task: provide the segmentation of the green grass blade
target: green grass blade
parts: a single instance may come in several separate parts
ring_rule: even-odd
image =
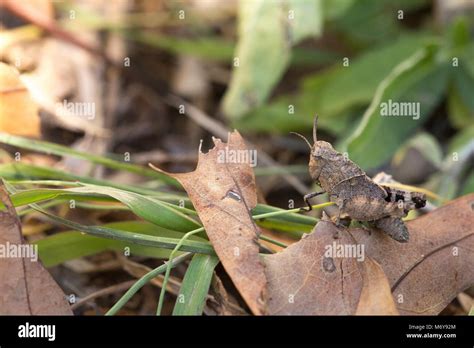
[[[172,249],[179,243],[180,239],[153,236],[142,234],[127,232],[115,229],[99,226],[85,226],[59,217],[42,210],[39,212],[41,212],[53,220],[73,229],[95,236],[122,241],[134,244],[161,248]],[[188,251],[196,253],[213,254],[215,253],[210,243],[206,242],[190,241],[183,242],[182,251]]]
[[[30,204],[29,206],[39,212],[47,216],[54,221],[73,229],[85,233],[95,236],[116,240],[124,241],[129,243],[147,246],[162,248],[173,249],[180,241],[180,239],[162,237],[150,236],[143,234],[133,233],[100,226],[86,226],[60,217],[50,213],[36,204]],[[213,255],[216,255],[210,243],[206,242],[192,241],[188,240],[186,241],[182,241],[182,250]],[[8,182],[4,182],[7,188],[10,193],[17,193],[16,189],[10,184]]]
[[[283,232],[293,238],[298,239],[305,233],[311,232],[315,225],[297,224],[289,222],[284,222],[272,220],[257,220],[256,222],[258,226],[268,229]]]
[[[157,193],[153,190],[139,187],[132,185],[120,184],[109,181],[96,179],[86,176],[81,176],[68,173],[57,169],[21,163],[8,163],[4,164],[0,164],[0,176],[8,180],[33,179],[54,179],[55,181],[64,180],[72,181],[72,184],[77,181],[82,183],[93,184],[103,186],[107,186],[143,194],[150,194]]]
[[[219,261],[218,257],[207,255],[203,255],[195,254],[189,265],[182,283],[180,291],[173,310],[173,315],[201,315],[204,307],[211,282],[214,270]]]
[[[195,214],[195,212],[185,208],[181,208],[155,198],[124,190],[96,185],[82,184],[82,187],[77,187],[65,189],[36,189],[20,191],[15,190],[15,192],[12,196],[12,200],[15,206],[30,204],[61,197],[65,199],[92,199],[98,201],[107,201],[116,200],[124,204],[138,216],[159,226],[173,230],[185,232],[201,227],[199,223],[186,215],[182,211]],[[1,203],[0,207],[4,207]]]
[[[314,226],[318,220],[312,216],[302,215],[303,214],[292,212],[294,213],[284,213],[280,215],[272,217],[268,217],[266,220],[274,221],[289,222],[307,225]],[[286,210],[279,208],[261,204],[258,204],[252,211],[253,216],[264,214],[276,212],[283,212]]]
[[[128,300],[146,284],[158,275],[162,273],[166,270],[167,266],[168,265],[164,264],[155,269],[150,271],[137,281],[120,299],[106,314],[106,316],[114,315],[125,305]],[[193,254],[189,253],[186,253],[174,259],[171,265],[173,267],[189,258]]]
[[[38,246],[39,255],[43,263],[47,267],[55,266],[69,260],[91,255],[107,250],[125,251],[129,251],[131,255],[137,255],[162,259],[168,258],[172,250],[160,248],[143,246],[116,240],[101,238],[89,235],[76,231],[65,231],[44,238],[35,242]],[[146,222],[138,221],[125,221],[106,224],[103,227],[148,235],[156,235],[169,238],[179,239],[184,235],[181,232],[173,231],[158,227]],[[198,237],[192,236],[192,240],[205,241]]]
[[[18,191],[10,196],[15,207],[46,201],[53,199],[70,200],[89,200],[105,202],[116,201],[115,199],[102,195],[95,193],[75,193],[66,189],[33,189],[29,190]],[[0,202],[0,207],[3,208],[3,204]]]
[[[88,194],[98,193],[112,197],[126,205],[137,215],[150,222],[162,227],[174,230],[186,232],[201,227],[199,223],[178,210],[171,205],[154,198],[136,193],[113,188],[87,184],[82,187],[69,189],[68,191],[80,193],[90,193]]]
[[[177,253],[183,244],[187,239],[193,235],[198,233],[204,230],[203,228],[200,228],[189,232],[182,236],[181,240],[179,242],[173,250],[170,255],[169,260],[167,263],[167,267],[163,282],[163,285],[161,290],[157,308],[157,315],[161,314],[162,307],[164,299],[164,296],[166,292],[167,283],[169,278],[171,269],[171,265],[176,253]]]
[[[155,171],[143,166],[131,163],[120,161],[109,157],[96,155],[76,150],[69,147],[44,141],[29,139],[4,133],[0,133],[0,143],[2,143],[38,152],[60,156],[69,156],[89,161],[93,163],[99,164],[112,169],[123,170],[145,176],[154,178],[177,187],[181,187],[177,181],[161,173]]]

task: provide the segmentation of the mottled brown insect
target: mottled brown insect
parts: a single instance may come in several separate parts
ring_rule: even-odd
[[[400,242],[407,242],[409,238],[409,233],[402,219],[412,209],[424,207],[426,203],[426,199],[423,193],[405,191],[378,184],[368,177],[363,170],[346,156],[336,151],[329,142],[317,141],[317,116],[314,121],[313,134],[314,144],[312,145],[305,139],[311,149],[309,164],[309,172],[312,178],[324,191],[311,193],[303,197],[311,210],[309,199],[327,192],[330,200],[338,206],[340,212],[335,223],[339,224],[341,215],[347,215],[352,219],[365,222],[385,232],[394,239]]]

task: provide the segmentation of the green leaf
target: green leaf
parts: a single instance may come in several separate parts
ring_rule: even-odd
[[[214,256],[196,254],[189,265],[182,283],[180,291],[173,310],[173,315],[201,315],[204,307],[211,282],[214,270],[219,261],[218,257]]]
[[[18,207],[34,203],[37,203],[53,199],[59,198],[63,200],[87,200],[102,201],[107,202],[116,200],[94,193],[75,193],[72,191],[67,191],[70,189],[55,189],[42,188],[38,189],[35,189],[18,191],[10,196],[15,207]],[[0,203],[0,207],[4,208],[3,207],[3,203]]]
[[[35,203],[51,199],[59,198],[70,199],[92,199],[100,201],[111,201],[108,199],[99,195],[107,196],[123,203],[133,212],[138,216],[161,227],[179,231],[186,232],[200,227],[200,224],[180,211],[188,209],[178,207],[155,198],[136,193],[109,187],[87,184],[82,184],[82,187],[77,187],[65,189],[46,189],[44,188],[18,191],[12,194],[12,202],[17,206]]]
[[[170,250],[160,248],[143,246],[124,242],[117,240],[108,239],[92,236],[76,231],[65,231],[44,238],[35,242],[38,246],[39,255],[43,263],[47,267],[51,267],[73,259],[98,253],[107,250],[111,250],[124,251],[127,246],[131,255],[137,255],[164,259],[169,257]],[[125,231],[138,233],[148,235],[157,235],[163,237],[178,239],[182,237],[183,233],[169,230],[155,226],[147,222],[135,221],[118,222],[105,224],[104,227]],[[191,239],[203,241],[203,239],[193,236]]]
[[[464,172],[470,168],[472,168],[472,157],[474,153],[474,125],[460,132],[451,140],[443,165],[443,170],[438,182],[438,194],[445,199],[451,199],[455,197],[459,194],[461,181]]]
[[[448,147],[447,155],[452,157],[452,153],[458,153],[463,151],[463,149],[469,149],[474,143],[474,124],[469,127],[464,129],[456,134],[451,140]]]
[[[463,185],[463,188],[460,194],[460,195],[464,195],[472,193],[474,193],[474,171],[471,171],[470,175],[467,178]]]
[[[401,25],[403,21],[398,18],[400,9],[403,13],[404,19],[413,15],[408,12],[422,8],[427,5],[428,0],[379,0],[375,1],[371,0],[357,0],[349,8],[344,11],[344,15],[336,18],[332,24],[339,37],[349,45],[356,47],[365,47],[369,44],[380,42],[389,41],[401,33],[405,32],[405,27]],[[327,0],[332,3],[334,0]]]
[[[409,136],[427,120],[431,112],[440,100],[446,87],[447,79],[449,75],[449,65],[435,62],[434,54],[430,54],[429,49],[425,48],[420,50],[395,67],[392,71],[379,85],[371,104],[365,113],[358,127],[348,140],[347,148],[351,159],[365,169],[377,167],[389,159],[403,141]],[[384,111],[393,112],[390,107],[409,102],[413,106],[412,115],[404,116],[382,116]],[[420,107],[417,113],[416,107]]]
[[[346,11],[353,5],[354,1],[355,0],[323,0],[322,3],[324,19],[329,20],[337,18],[345,14]]]
[[[285,69],[289,65],[291,54],[291,46],[309,35],[319,34],[321,29],[321,12],[319,0],[291,0],[277,1],[255,0],[255,1],[239,1],[239,41],[237,45],[234,62],[234,68],[230,85],[224,97],[223,108],[226,115],[234,119],[239,118],[249,111],[266,101],[272,89],[280,79]]]
[[[124,33],[126,37],[150,46],[162,49],[177,55],[188,55],[203,59],[211,60],[226,63],[231,62],[234,56],[235,43],[218,37],[202,37],[190,39],[178,37],[166,36],[158,35],[141,31],[142,32],[134,32],[130,34]],[[311,66],[325,64],[335,60],[338,54],[329,50],[321,49],[317,50],[300,47],[296,47],[293,52],[291,59],[291,64],[303,66]]]
[[[467,17],[457,17],[449,28],[449,29],[445,31],[445,38],[444,42],[446,47],[444,49],[453,50],[462,49],[470,43],[469,23]]]
[[[448,103],[449,117],[453,126],[459,130],[474,124],[474,99],[472,96],[474,92],[474,75],[471,75],[464,66],[463,61],[461,61],[459,67],[453,67],[453,85],[449,92]]]
[[[471,58],[474,56],[474,43],[471,43],[470,45],[466,47],[463,53],[462,60],[462,62],[465,66],[471,77],[474,76],[474,59]]]
[[[434,40],[426,36],[411,36],[406,35],[395,41],[375,48],[355,58],[350,58],[348,66],[344,67],[342,60],[325,71],[310,75],[302,81],[299,92],[295,95],[285,95],[278,98],[273,102],[255,110],[233,124],[241,130],[249,131],[283,132],[308,130],[312,128],[313,117],[316,112],[319,116],[320,128],[338,134],[348,129],[353,110],[363,107],[369,104],[378,85],[398,63],[416,51],[421,46]],[[290,106],[294,106],[294,114],[290,114]]]
[[[321,0],[286,0],[286,4],[283,5],[283,15],[287,15],[291,38],[292,43],[295,44],[308,37],[317,36],[322,32],[322,17]]]
[[[375,48],[364,54],[361,57],[349,60],[349,65],[345,67],[340,63],[334,68],[326,72],[326,76],[314,76],[305,80],[303,89],[312,94],[314,99],[313,103],[317,108],[317,113],[323,117],[334,117],[342,113],[350,107],[367,105],[371,101],[374,93],[381,82],[390,72],[394,68],[402,61],[415,52],[420,46],[433,40],[425,36],[405,36],[390,44]]]
[[[225,61],[229,61],[232,57],[234,46],[233,42],[220,39],[216,37],[199,37],[191,39],[180,38],[141,31],[135,31],[131,33],[125,33],[125,36],[134,40],[153,47],[158,47],[171,53],[182,55],[189,55],[209,60]]]
[[[162,227],[178,231],[186,232],[200,227],[202,225],[173,207],[171,205],[154,198],[136,193],[109,187],[105,187],[96,185],[84,184],[83,187],[73,188],[66,190],[72,192],[94,194],[92,193],[107,195],[121,202],[126,205],[137,215],[150,222]]]

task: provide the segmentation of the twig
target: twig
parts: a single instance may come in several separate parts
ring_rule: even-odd
[[[46,16],[38,15],[38,12],[34,8],[24,4],[20,1],[14,0],[4,0],[0,3],[0,7],[4,7],[22,19],[39,27],[53,36],[57,37],[57,38],[70,43],[83,49],[90,53],[100,56],[102,58],[112,65],[116,64],[99,49],[80,39],[69,32],[61,28],[51,19]]]
[[[79,301],[70,306],[72,310],[74,310],[90,301],[95,299],[99,297],[101,297],[118,292],[124,291],[131,287],[135,282],[135,280],[130,280],[124,282],[107,287],[92,293],[79,300]]]

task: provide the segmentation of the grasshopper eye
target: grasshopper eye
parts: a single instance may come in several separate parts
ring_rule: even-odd
[[[317,147],[311,151],[311,156],[317,158],[315,159],[319,159],[318,160],[323,158],[322,153],[320,149],[320,148]]]

